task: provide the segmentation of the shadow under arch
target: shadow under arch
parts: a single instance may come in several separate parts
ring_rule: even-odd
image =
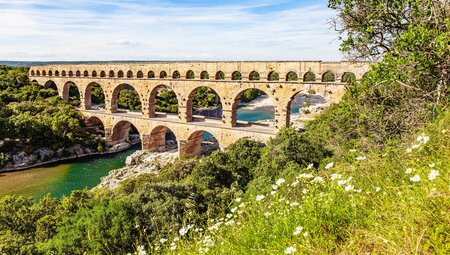
[[[122,143],[127,143],[131,145],[137,144],[137,143],[141,142],[140,133],[141,135],[141,133],[135,125],[129,121],[125,120],[123,120],[114,124],[111,131],[111,135],[109,139],[109,143],[112,145],[116,145]]]
[[[178,116],[178,112],[179,102],[178,97],[175,91],[170,87],[164,84],[160,84],[155,87],[150,91],[149,98],[149,117],[152,118],[157,117],[157,112],[162,112],[168,114],[173,114]],[[158,115],[158,117],[164,117],[159,115]]]
[[[195,121],[203,121],[207,118],[219,120],[222,120],[223,115],[222,110],[221,96],[212,88],[208,86],[198,86],[191,91],[188,97],[186,105],[187,109],[187,121],[194,121],[194,115],[203,116],[200,119],[196,118]]]
[[[210,155],[214,151],[220,149],[220,145],[216,137],[211,133],[207,131],[203,130],[197,130],[190,134],[186,141],[180,142],[180,155],[188,155],[193,156]]]
[[[89,116],[91,117],[87,117],[84,122],[86,127],[89,129],[91,129],[95,134],[100,135],[101,135],[104,140],[105,138],[105,127],[103,121],[99,118],[95,116]]]
[[[174,132],[172,132],[167,126],[161,125],[156,127],[151,131],[150,135],[144,135],[142,143],[143,145],[143,149],[147,151],[154,152],[163,152],[177,150],[178,147],[177,138]]]

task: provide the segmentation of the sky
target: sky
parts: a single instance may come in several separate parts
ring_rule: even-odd
[[[343,56],[339,51],[338,34],[330,27],[328,20],[336,15],[327,8],[327,0],[196,0],[192,1],[180,0],[0,0],[0,60],[19,61],[97,61],[120,60],[292,60],[320,60],[329,61],[342,60]]]

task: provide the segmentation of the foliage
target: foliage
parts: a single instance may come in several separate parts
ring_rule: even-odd
[[[316,78],[315,74],[311,72],[307,72],[304,77],[304,82],[313,82],[317,79]]]
[[[178,113],[178,101],[175,92],[166,88],[162,89],[161,89],[156,97],[155,101],[155,105],[156,111],[162,112],[177,113]]]
[[[126,87],[120,91],[120,92],[119,98],[117,102],[119,108],[123,109],[136,110],[141,110],[142,106],[139,95],[133,88]]]
[[[220,100],[218,103],[217,101],[218,95],[211,89],[205,86],[203,86],[198,88],[194,96],[193,102],[193,106],[199,108],[206,108],[220,105]]]
[[[258,89],[247,89],[241,94],[240,99],[242,102],[246,103],[251,101],[255,99],[260,96],[265,94],[264,92]]]

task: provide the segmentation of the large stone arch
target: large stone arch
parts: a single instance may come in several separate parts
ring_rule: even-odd
[[[108,142],[112,145],[116,145],[116,144],[124,142],[128,142],[129,137],[129,133],[132,125],[135,127],[141,137],[144,133],[145,133],[142,127],[140,126],[131,119],[126,119],[128,120],[119,120],[113,123],[111,127],[111,132],[109,137],[107,137],[107,142]]]
[[[188,122],[192,122],[193,120],[193,100],[195,95],[198,91],[201,88],[205,87],[213,91],[218,97],[218,101],[222,103],[222,102],[224,99],[220,93],[221,92],[220,88],[216,88],[212,86],[204,85],[200,86],[197,86],[190,90],[190,91],[186,100],[186,118]],[[222,115],[221,118],[222,120]]]
[[[75,86],[77,88],[79,95],[80,104],[84,103],[83,100],[83,91],[81,87],[79,85],[72,81],[67,81],[64,85],[62,89],[62,99],[69,103],[70,99],[70,88],[71,86]]]
[[[149,134],[141,134],[142,140],[142,148],[144,151],[148,151],[152,152],[157,151],[162,152],[167,150],[166,141],[166,136],[169,130],[170,131],[175,135],[175,140],[179,139],[179,138],[178,134],[171,130],[171,129],[164,125],[159,125],[155,127],[154,127]],[[174,145],[176,146],[176,141]]]
[[[179,95],[173,86],[171,86],[164,84],[159,84],[151,88],[150,93],[149,93],[147,98],[149,99],[148,102],[148,117],[152,118],[156,117],[156,97],[158,94],[158,90],[163,88],[167,88],[174,91],[178,102],[178,107],[180,107],[180,97]]]
[[[84,109],[88,110],[92,108],[92,91],[93,87],[97,84],[102,88],[104,96],[105,96],[105,107],[107,107],[106,100],[106,91],[107,91],[105,86],[97,82],[91,82],[85,87],[84,94]]]
[[[114,86],[110,99],[110,110],[113,114],[114,113],[118,112],[118,104],[119,94],[122,89],[127,85],[133,87],[133,88],[137,93],[142,106],[142,110],[144,110],[145,106],[142,96],[139,89],[139,86],[129,83],[121,83],[119,84]]]
[[[201,129],[202,130],[197,130],[190,133],[186,138],[187,139],[181,140],[179,142],[179,151],[180,155],[184,155],[199,156],[202,154],[202,148],[203,136],[205,132],[209,133],[214,137],[218,144],[218,148],[216,149],[220,149],[220,134],[215,134],[215,132],[211,130]]]

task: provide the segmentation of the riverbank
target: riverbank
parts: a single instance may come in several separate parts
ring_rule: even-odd
[[[126,142],[120,143],[108,149],[104,152],[100,152],[94,149],[82,147],[80,144],[69,148],[62,148],[56,151],[46,148],[42,148],[35,151],[32,155],[22,152],[12,155],[7,155],[12,158],[12,162],[10,162],[0,169],[0,173],[14,172],[27,170],[32,168],[49,166],[58,163],[64,163],[76,159],[80,159],[100,155],[109,155],[122,152],[141,142],[134,139],[131,143]],[[40,159],[35,159],[36,155],[39,155]],[[69,154],[68,156],[64,156],[65,154]],[[51,156],[55,156],[52,159]]]

